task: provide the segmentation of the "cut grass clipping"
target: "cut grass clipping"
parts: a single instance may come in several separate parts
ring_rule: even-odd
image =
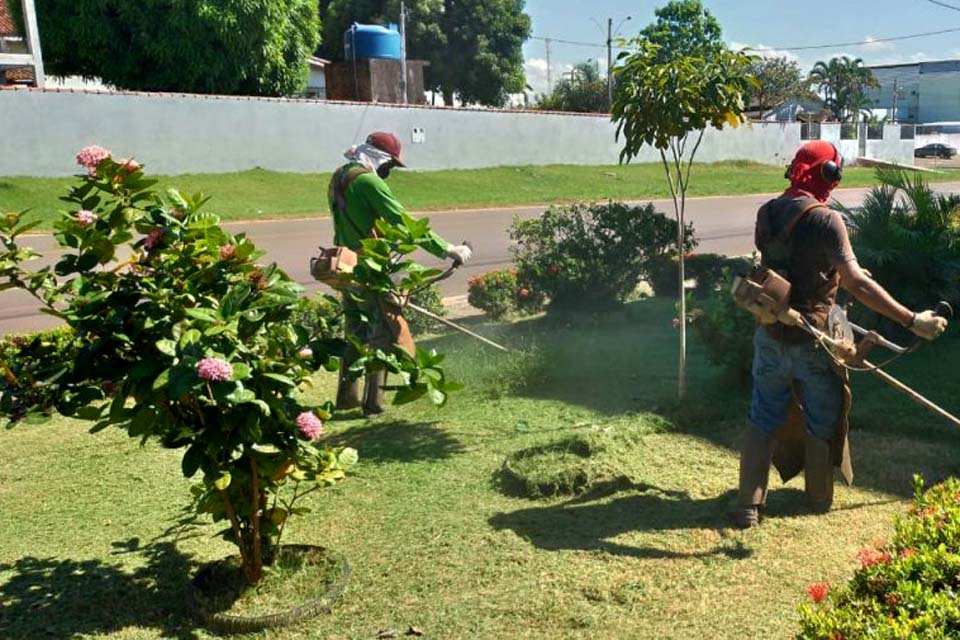
[[[641,453],[644,435],[668,428],[669,424],[662,418],[651,415],[632,423],[625,423],[614,426],[592,427],[590,431],[567,436],[547,443],[522,449],[508,455],[500,471],[501,488],[508,495],[533,499],[557,496],[570,496],[611,488],[633,486],[638,481],[630,474],[631,464]]]

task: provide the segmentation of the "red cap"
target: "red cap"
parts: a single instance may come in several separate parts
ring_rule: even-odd
[[[386,132],[375,132],[368,136],[366,143],[376,148],[389,154],[397,166],[402,167],[406,166],[401,159],[401,145],[400,141],[394,134]]]

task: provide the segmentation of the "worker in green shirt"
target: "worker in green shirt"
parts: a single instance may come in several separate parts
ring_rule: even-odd
[[[335,234],[334,244],[358,251],[363,240],[374,236],[376,220],[381,219],[392,225],[412,220],[385,182],[393,168],[403,166],[400,141],[391,133],[377,132],[370,135],[364,144],[352,147],[344,154],[348,162],[335,172],[331,180],[328,193]],[[390,350],[396,345],[413,354],[413,340],[401,309],[393,302],[360,290],[355,296],[364,300],[360,304],[352,295],[344,294],[343,301],[346,317],[346,333],[372,348]],[[349,375],[349,368],[359,355],[353,347],[348,347],[341,364],[337,401],[337,409],[346,410],[362,406],[365,415],[383,414],[385,371],[367,375],[362,399],[360,391],[360,380]],[[436,257],[452,259],[462,264],[470,260],[472,252],[468,245],[450,245],[433,232],[424,248]],[[367,316],[368,322],[361,321],[360,315]]]

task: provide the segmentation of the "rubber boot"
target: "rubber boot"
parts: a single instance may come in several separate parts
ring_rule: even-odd
[[[804,469],[805,491],[809,506],[814,513],[821,514],[827,513],[832,506],[834,486],[834,467],[830,443],[807,433],[805,439],[805,464]]]
[[[346,411],[358,408],[361,404],[361,382],[359,378],[351,378],[348,374],[349,365],[343,361],[339,375],[336,403],[336,410]]]
[[[385,393],[383,388],[386,384],[387,378],[387,371],[378,371],[380,372],[371,373],[366,376],[363,405],[363,412],[365,416],[376,416],[385,413],[384,402]]]
[[[740,461],[740,472],[737,505],[731,514],[735,526],[745,529],[758,526],[760,522],[760,511],[765,504],[774,440],[773,436],[752,426],[748,426]]]

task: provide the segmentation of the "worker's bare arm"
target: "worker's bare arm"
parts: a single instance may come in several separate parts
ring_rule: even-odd
[[[850,260],[839,266],[842,286],[850,292],[858,301],[874,311],[904,326],[911,325],[913,318],[913,313],[897,301],[878,283],[869,276],[860,266],[856,260]]]

